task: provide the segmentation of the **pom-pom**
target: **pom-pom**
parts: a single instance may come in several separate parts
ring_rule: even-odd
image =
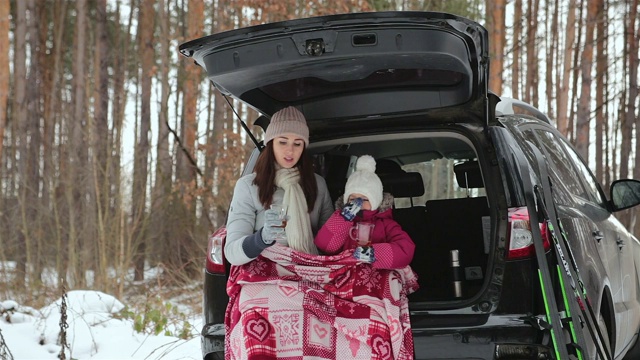
[[[357,160],[356,167],[356,171],[366,171],[374,173],[376,168],[376,162],[374,158],[372,156],[368,155],[363,155]]]

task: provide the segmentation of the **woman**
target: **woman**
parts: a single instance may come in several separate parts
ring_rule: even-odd
[[[333,211],[330,197],[324,178],[314,173],[313,162],[306,150],[309,143],[309,131],[303,114],[294,107],[287,107],[274,114],[266,131],[264,141],[266,145],[258,159],[253,173],[243,176],[236,183],[226,226],[227,232],[225,251],[226,259],[233,265],[241,265],[252,261],[266,248],[277,242],[287,245],[295,250],[313,254],[319,253],[313,242],[314,235],[329,217]],[[273,222],[265,222],[265,215],[272,204],[282,204],[287,210],[286,226],[284,232]]]

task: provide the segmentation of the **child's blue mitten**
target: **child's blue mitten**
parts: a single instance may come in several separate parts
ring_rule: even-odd
[[[371,264],[375,261],[374,249],[371,245],[366,247],[356,247],[353,255],[358,261]]]
[[[362,208],[363,202],[364,201],[360,198],[356,198],[348,203],[344,206],[341,212],[341,216],[346,220],[349,221],[353,221],[353,220],[357,215]]]

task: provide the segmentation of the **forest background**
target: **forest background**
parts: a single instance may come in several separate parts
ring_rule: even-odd
[[[146,268],[162,268],[162,283],[176,285],[201,281],[208,234],[224,222],[234,184],[253,145],[238,123],[234,111],[251,126],[258,113],[217,93],[199,67],[178,54],[178,44],[209,34],[260,23],[327,14],[390,10],[420,10],[452,12],[480,22],[490,30],[491,91],[527,101],[548,113],[555,125],[579,150],[606,188],[615,178],[640,178],[640,151],[638,109],[639,0],[183,0],[0,0],[0,89],[0,265],[0,298],[10,298],[37,306],[60,294],[45,283],[47,274],[61,274],[66,290],[91,288],[121,297],[132,271],[134,281],[144,280]],[[628,211],[619,218],[640,235],[638,213]]]

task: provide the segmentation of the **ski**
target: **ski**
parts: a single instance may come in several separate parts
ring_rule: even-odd
[[[553,287],[553,283],[550,272],[551,265],[548,263],[540,230],[535,231],[532,226],[532,237],[538,265],[538,272],[542,295],[545,311],[556,360],[561,360],[570,359],[564,333],[563,326],[558,305]],[[522,187],[523,192],[530,219],[530,224],[539,224],[536,205],[537,205],[529,170],[526,166],[528,163],[523,153],[518,149],[514,149],[512,155],[515,159],[515,164],[518,164],[516,175]]]
[[[538,148],[531,146],[533,152],[537,160],[541,178],[542,186],[535,186],[534,191],[545,221],[554,244],[557,261],[564,268],[564,273],[559,271],[563,299],[567,305],[567,311],[577,316],[579,311],[586,321],[587,328],[599,356],[603,359],[611,360],[611,355],[607,350],[604,343],[604,337],[600,328],[597,323],[597,318],[590,302],[576,262],[569,243],[558,216],[556,206],[552,196],[552,183],[545,163],[541,160],[542,155]],[[580,345],[580,353],[587,349],[582,331],[575,331],[573,321],[570,321],[572,340]],[[573,292],[575,301],[569,301],[566,288],[567,281]],[[560,232],[560,236],[556,233],[557,228]],[[576,284],[576,280],[580,288],[580,292]]]

